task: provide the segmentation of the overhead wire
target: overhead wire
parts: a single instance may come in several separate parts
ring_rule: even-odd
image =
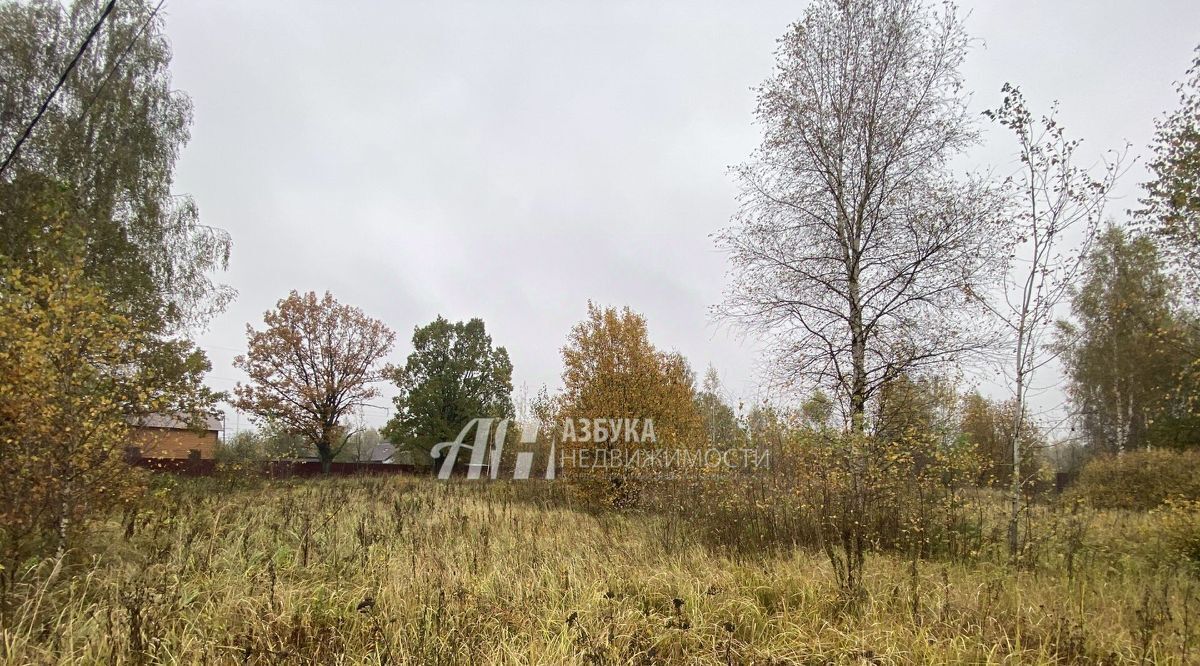
[[[109,0],[103,11],[76,52],[74,56],[65,68],[52,89],[43,101],[37,112],[26,127],[3,162],[0,166],[0,176],[11,165],[19,153],[22,146],[29,138],[37,124],[44,115],[55,96],[62,87],[94,39],[99,33],[105,21],[112,12],[116,4],[116,0]]]

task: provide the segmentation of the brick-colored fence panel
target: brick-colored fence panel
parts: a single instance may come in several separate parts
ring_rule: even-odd
[[[428,471],[411,465],[376,463],[332,462],[330,466],[330,475],[383,474],[428,474]],[[319,476],[323,474],[322,463],[315,461],[271,461],[264,463],[264,473],[272,478],[306,477]]]
[[[133,465],[158,472],[168,472],[191,477],[210,476],[216,473],[219,468],[215,460],[207,459],[136,458],[129,462]],[[322,464],[316,461],[263,461],[256,463],[242,463],[238,465],[244,469],[257,467],[257,473],[270,478],[314,477],[323,475]],[[428,470],[411,465],[378,463],[333,462],[330,467],[330,475],[344,476],[362,474],[428,474]]]

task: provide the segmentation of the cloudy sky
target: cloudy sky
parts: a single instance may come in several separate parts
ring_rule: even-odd
[[[195,103],[193,138],[178,164],[176,190],[195,195],[205,223],[229,230],[235,242],[231,268],[222,278],[240,292],[237,301],[198,340],[213,359],[212,386],[229,390],[241,376],[230,361],[245,345],[244,327],[291,289],[329,291],[393,326],[400,341],[390,360],[403,362],[413,328],[441,314],[452,319],[483,317],[495,341],[509,348],[519,387],[557,386],[560,348],[571,325],[583,317],[587,302],[630,306],[647,316],[655,344],[684,353],[699,371],[711,362],[722,374],[731,399],[759,397],[756,345],[710,322],[708,307],[721,299],[726,265],[709,238],[731,218],[736,192],[726,168],[744,159],[758,143],[751,88],[771,73],[775,40],[803,13],[804,2],[551,2],[268,2],[172,0],[165,9],[176,83]],[[1136,3],[1105,0],[980,2],[962,4],[975,45],[964,71],[977,110],[996,106],[1005,80],[1020,85],[1035,110],[1059,99],[1061,120],[1094,156],[1130,141],[1134,154],[1145,154],[1156,116],[1176,105],[1172,82],[1182,77],[1200,40],[1200,3],[1188,0]],[[1012,169],[1010,146],[994,131],[963,165],[1002,174]],[[1134,167],[1119,189],[1118,213],[1133,203],[1143,171]],[[388,415],[383,409],[365,412],[367,422],[380,425]],[[230,411],[229,429],[249,425]]]

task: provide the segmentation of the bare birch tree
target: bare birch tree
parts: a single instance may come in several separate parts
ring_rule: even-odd
[[[1021,442],[1031,424],[1029,401],[1030,384],[1035,372],[1056,361],[1060,348],[1050,344],[1059,305],[1068,294],[1096,234],[1111,190],[1119,174],[1123,154],[1116,154],[1102,164],[1100,177],[1094,178],[1089,169],[1075,165],[1079,140],[1068,139],[1053,113],[1037,119],[1028,109],[1019,90],[1007,83],[1004,87],[1005,98],[1000,109],[985,114],[1014,134],[1018,144],[1019,170],[1003,182],[1012,206],[1013,231],[1007,277],[1001,297],[992,299],[990,306],[1003,324],[1013,351],[1007,372],[1014,391],[1013,424],[1009,431],[1012,460],[1008,538],[1010,555],[1016,558],[1019,548],[1019,522],[1022,506],[1022,489],[1026,482]]]
[[[827,388],[837,396],[852,430],[865,432],[868,403],[885,384],[908,373],[948,361],[980,344],[968,310],[974,306],[966,295],[989,279],[986,269],[993,264],[996,218],[989,216],[988,191],[977,182],[953,177],[947,162],[978,139],[969,118],[959,69],[968,47],[968,38],[952,5],[936,11],[921,0],[819,0],[779,41],[776,72],[758,88],[757,119],[764,129],[763,143],[751,160],[734,170],[742,188],[740,211],[716,240],[731,258],[731,283],[717,315],[767,338],[775,347],[777,379],[793,388]]]

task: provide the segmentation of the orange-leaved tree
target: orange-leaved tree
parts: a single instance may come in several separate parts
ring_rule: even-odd
[[[235,406],[281,426],[289,433],[303,437],[315,448],[325,472],[350,436],[346,422],[354,410],[380,394],[374,383],[384,379],[383,359],[392,349],[395,335],[385,324],[364,314],[361,309],[337,302],[328,291],[320,298],[313,291],[303,295],[293,291],[263,316],[266,329],[259,331],[247,324],[248,353],[236,357],[234,363],[249,375],[250,384],[237,384]]]

